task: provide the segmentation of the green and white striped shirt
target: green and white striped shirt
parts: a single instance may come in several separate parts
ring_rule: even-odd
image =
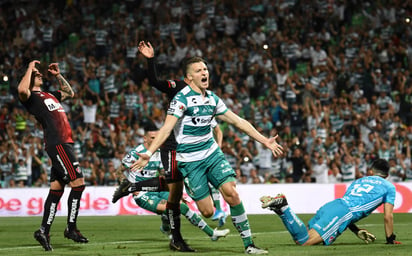
[[[158,149],[150,158],[148,164],[144,167],[142,171],[132,171],[129,169],[132,164],[139,159],[138,153],[145,153],[147,150],[145,146],[142,144],[127,152],[129,153],[122,159],[122,163],[124,167],[128,168],[124,173],[128,180],[132,183],[149,179],[155,177],[159,176],[160,172],[163,168],[161,161],[160,151]]]
[[[214,139],[212,129],[212,121],[214,117],[225,113],[228,109],[221,99],[211,91],[207,90],[205,96],[202,95],[192,90],[190,86],[187,86],[176,94],[170,104],[167,114],[175,116],[179,119],[174,128],[174,132],[178,145],[176,151],[177,152],[176,159],[182,162],[190,162],[202,160],[211,155],[218,147],[217,143]]]

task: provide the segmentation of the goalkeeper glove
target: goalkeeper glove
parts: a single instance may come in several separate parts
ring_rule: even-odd
[[[386,244],[401,244],[401,242],[394,240],[396,239],[396,235],[393,233],[390,235],[392,236],[386,237],[386,242],[387,240]]]
[[[373,242],[377,239],[376,238],[373,234],[369,232],[365,229],[359,229],[357,233],[356,233],[358,237],[362,240],[367,244],[371,242]]]

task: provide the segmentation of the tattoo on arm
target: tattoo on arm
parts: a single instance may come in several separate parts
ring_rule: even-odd
[[[72,97],[74,96],[74,92],[69,83],[64,78],[60,73],[57,77],[56,77],[59,82],[61,91],[63,92],[63,99],[67,98],[68,97]]]
[[[120,182],[121,181],[124,179],[126,179],[126,177],[123,173],[123,172],[125,169],[122,165],[118,167],[115,172],[116,176]]]

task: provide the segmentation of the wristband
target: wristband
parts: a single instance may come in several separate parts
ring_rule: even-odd
[[[144,153],[149,156],[149,159],[151,157],[153,153],[150,151],[148,150]]]
[[[396,240],[396,236],[393,232],[389,237],[386,237],[387,244],[394,244],[395,238]]]

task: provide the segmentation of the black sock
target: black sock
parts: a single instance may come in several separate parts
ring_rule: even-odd
[[[180,207],[180,203],[175,203],[167,202],[166,207],[166,212],[169,220],[171,231],[172,236],[174,240],[183,240],[180,230],[181,225],[180,214],[181,216]]]
[[[40,229],[47,234],[49,234],[50,230],[50,228],[54,220],[57,209],[58,204],[63,194],[64,190],[55,190],[49,189],[49,193],[44,205],[44,210],[42,222]]]
[[[137,182],[132,184],[129,190],[129,192],[142,191],[149,191],[154,192],[165,191],[165,187],[166,187],[164,180],[164,177],[163,179],[160,177],[156,177],[154,178],[142,181]]]
[[[83,185],[76,187],[72,187],[68,200],[68,214],[67,223],[69,230],[77,229],[76,228],[76,223],[79,210],[80,206],[80,202],[82,194],[85,188],[85,185]]]

